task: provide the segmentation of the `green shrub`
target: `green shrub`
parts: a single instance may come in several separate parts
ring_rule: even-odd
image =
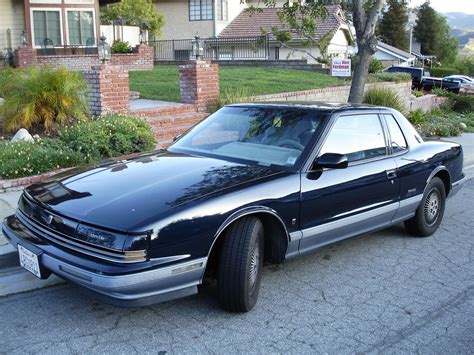
[[[34,143],[22,141],[12,142],[0,142],[0,179],[10,179],[20,177],[40,174],[55,169],[75,166],[82,163],[83,159],[82,155],[69,149],[56,139],[44,139],[39,142]]]
[[[414,89],[413,91],[412,89],[412,93],[415,97],[419,98],[417,97],[422,97],[424,95],[424,91],[422,90]]]
[[[150,150],[155,147],[155,140],[149,125],[142,120],[127,116],[114,114],[105,117],[68,127],[59,131],[58,137],[69,149],[79,152],[84,156],[84,160],[89,162],[111,157],[118,156],[135,152]]]
[[[364,103],[374,105],[392,108],[404,113],[405,109],[403,103],[399,97],[395,92],[390,89],[386,88],[373,88],[368,90],[364,98]]]
[[[474,111],[474,96],[467,95],[463,95],[450,93],[448,97],[449,103],[453,111],[455,111],[461,113],[468,113]]]
[[[384,70],[384,66],[382,62],[376,59],[372,58],[369,64],[369,73],[378,73],[383,71]]]
[[[427,120],[420,125],[416,127],[422,136],[429,137],[443,137],[458,136],[462,131],[459,122],[450,118],[451,117],[435,115],[431,114],[427,119]]]
[[[448,99],[449,110],[451,110],[460,113],[468,113],[474,111],[474,96],[470,95],[456,94],[443,89],[438,88],[434,88],[432,92],[438,96],[445,97],[449,98]]]
[[[79,165],[117,156],[149,150],[155,148],[155,139],[148,124],[140,119],[119,115],[111,115],[95,120],[77,124],[60,130],[57,138],[45,138],[35,143],[25,142],[12,142],[0,141],[0,178],[6,179],[39,174],[51,170]]]
[[[434,67],[430,69],[431,75],[435,77],[444,77],[446,76],[459,74],[459,70],[455,68],[441,67]]]
[[[62,126],[86,119],[89,108],[87,100],[87,85],[82,76],[79,72],[72,72],[62,69],[43,68],[39,69],[33,67],[25,70],[17,69],[6,74],[8,83],[2,90],[5,101],[0,113],[4,118],[4,131],[12,132],[20,128],[25,128],[40,132],[53,132]]]
[[[432,91],[432,93],[438,96],[443,97],[448,97],[450,94],[451,93],[447,90],[443,88],[433,88]]]
[[[407,117],[411,123],[415,125],[419,125],[425,122],[426,120],[426,115],[419,109],[416,110],[411,112],[410,113]]]
[[[9,67],[4,70],[0,70],[0,97],[4,97],[12,80],[15,71],[13,68]]]
[[[128,53],[132,52],[132,49],[128,41],[115,40],[112,45],[111,47],[112,53]]]
[[[226,105],[234,103],[245,102],[250,102],[255,100],[250,97],[250,93],[247,87],[242,86],[234,90],[226,90],[222,93],[217,101],[208,107],[209,112],[213,113],[221,108]]]
[[[460,74],[474,76],[474,55],[459,55],[454,65],[459,71]]]
[[[408,115],[408,118],[422,135],[428,137],[444,137],[457,136],[464,130],[470,132],[474,132],[474,111],[466,114],[462,114],[449,110],[438,108],[426,113],[423,113],[419,110],[412,112]]]
[[[408,73],[398,73],[380,72],[382,73],[369,74],[369,81],[374,82],[397,82],[411,81],[412,79],[410,74]]]

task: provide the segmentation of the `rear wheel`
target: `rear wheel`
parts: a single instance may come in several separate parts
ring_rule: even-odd
[[[436,177],[429,182],[422,200],[418,208],[414,217],[406,221],[405,222],[405,226],[408,232],[414,235],[424,237],[432,235],[438,228],[442,220],[444,213],[446,197],[445,187],[443,182],[440,178]]]
[[[252,309],[257,302],[263,265],[264,249],[264,239],[263,226],[260,220],[255,217],[245,217],[233,223],[227,230],[223,244],[218,266],[217,279],[217,283],[218,297],[221,304],[226,310],[233,312],[246,312]]]

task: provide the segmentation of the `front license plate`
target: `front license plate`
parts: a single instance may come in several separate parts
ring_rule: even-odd
[[[38,259],[38,255],[37,255],[21,245],[18,244],[18,248],[20,264],[21,266],[39,278],[41,278],[40,264],[39,263]]]

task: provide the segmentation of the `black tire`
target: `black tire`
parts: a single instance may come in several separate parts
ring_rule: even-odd
[[[443,218],[445,208],[446,196],[445,187],[443,182],[440,178],[436,177],[429,182],[423,197],[414,217],[404,222],[406,228],[409,233],[416,236],[425,237],[429,236],[436,232]]]
[[[257,217],[245,217],[233,223],[226,232],[219,261],[217,273],[217,288],[219,301],[224,309],[233,312],[246,312],[252,309],[257,302],[260,284],[263,265],[264,251],[264,234],[262,222]]]

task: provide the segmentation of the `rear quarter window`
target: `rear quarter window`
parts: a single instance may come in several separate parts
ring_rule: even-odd
[[[390,144],[393,155],[407,150],[408,148],[407,142],[404,135],[402,130],[397,122],[394,117],[390,114],[385,114],[384,117],[388,127],[389,131]]]

